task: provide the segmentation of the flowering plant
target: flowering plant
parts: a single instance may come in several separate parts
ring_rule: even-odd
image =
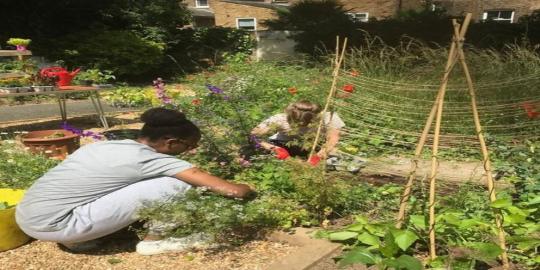
[[[99,140],[103,139],[103,135],[97,132],[90,131],[86,131],[72,126],[68,124],[68,123],[64,121],[61,125],[62,129],[69,131],[70,131],[75,134],[79,135],[83,137],[89,137],[95,140]]]
[[[164,106],[171,105],[172,105],[172,99],[166,94],[165,89],[165,82],[162,80],[163,79],[158,77],[157,79],[153,81],[153,86],[155,90],[155,93],[157,97],[161,102]]]

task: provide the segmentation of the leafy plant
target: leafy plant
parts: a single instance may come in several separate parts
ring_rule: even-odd
[[[0,188],[26,189],[32,185],[34,181],[43,175],[47,171],[59,163],[59,161],[47,158],[47,157],[30,153],[26,151],[13,140],[8,139],[0,141],[0,158],[3,162],[0,162]]]
[[[31,41],[30,39],[16,38],[10,38],[6,43],[10,45],[17,46],[27,46],[29,45]]]
[[[332,232],[325,232],[319,233],[319,236],[324,236],[330,240],[349,243],[354,246],[338,258],[340,267],[361,263],[368,265],[375,265],[380,269],[388,269],[386,268],[416,270],[423,269],[423,265],[421,261],[410,255],[412,245],[420,238],[413,230],[403,229],[396,229],[393,224],[385,223],[377,223],[369,222],[367,217],[359,215],[355,219],[355,223],[348,226],[343,230]]]
[[[114,76],[112,71],[108,70],[90,69],[88,69],[78,73],[74,80],[75,82],[79,83],[83,83],[88,82],[98,84],[104,84],[116,79],[116,77]]]

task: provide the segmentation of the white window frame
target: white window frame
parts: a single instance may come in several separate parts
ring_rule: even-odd
[[[491,20],[498,22],[508,22],[513,23],[514,21],[515,11],[511,10],[506,10],[502,9],[500,10],[487,10],[483,12],[483,20],[488,20],[488,12],[499,12],[499,16],[500,16],[500,12],[505,12],[512,11],[510,19],[503,18],[497,17],[499,18],[492,18]]]
[[[206,3],[208,4],[204,5],[200,5],[199,0],[195,0],[195,7],[198,8],[209,8],[209,1],[211,0],[206,0]]]
[[[243,29],[247,31],[256,31],[257,29],[257,19],[254,17],[239,17],[241,18],[236,18],[236,28],[239,29]],[[247,19],[252,19],[254,23],[254,29],[250,30],[252,29],[248,29],[240,28],[239,25],[239,21],[241,20],[245,20]]]
[[[349,15],[352,20],[356,22],[368,22],[369,20],[369,12],[348,12],[347,15]],[[365,19],[360,20],[355,17],[360,14],[365,15]]]

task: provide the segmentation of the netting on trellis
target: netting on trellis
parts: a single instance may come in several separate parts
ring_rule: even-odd
[[[336,112],[345,120],[347,127],[342,130],[342,149],[365,149],[366,145],[394,148],[396,152],[411,153],[417,143],[440,87],[436,82],[426,84],[392,81],[365,76],[354,71],[341,71],[337,79],[337,92],[331,103],[332,111]],[[540,74],[530,74],[522,77],[493,82],[475,84],[478,107],[484,134],[489,142],[493,140],[502,141],[515,141],[540,137]],[[458,79],[449,81],[444,102],[441,127],[440,145],[442,149],[478,148],[478,140],[476,135],[469,91],[466,84]],[[425,147],[431,147],[432,139],[430,134]]]

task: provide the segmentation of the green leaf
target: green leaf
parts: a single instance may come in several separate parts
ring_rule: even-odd
[[[494,201],[489,205],[494,208],[500,208],[498,209],[504,208],[508,208],[506,207],[512,206],[512,202],[510,198],[501,198]]]
[[[365,225],[356,223],[351,225],[346,228],[347,231],[360,232],[364,230],[364,226]]]
[[[418,228],[423,229],[423,230],[427,229],[427,224],[425,216],[421,215],[410,215],[410,220],[411,224]]]
[[[401,255],[401,256],[396,259],[396,260],[400,266],[400,268],[403,268],[409,270],[422,270],[423,268],[421,261],[414,257],[407,255]]]
[[[366,232],[365,232],[358,236],[358,240],[363,243],[372,246],[377,246],[377,248],[380,244],[380,242],[379,237],[372,235]]]
[[[359,216],[356,216],[355,221],[356,219],[356,223],[363,224],[363,225],[368,224],[368,218],[364,216],[360,215],[357,215]]]
[[[399,251],[399,247],[395,242],[394,236],[389,232],[387,232],[384,237],[384,241],[381,244],[381,248],[380,246],[379,250],[385,257],[392,257]]]
[[[333,241],[342,241],[350,239],[355,238],[358,236],[358,233],[356,232],[342,231],[344,232],[340,232],[330,233],[329,235],[329,239]]]
[[[401,231],[396,231],[394,234],[395,239],[395,243],[404,251],[412,245],[418,238],[418,237],[413,231],[409,230],[399,230]]]
[[[344,267],[350,265],[361,263],[369,265],[375,264],[375,263],[377,259],[375,255],[366,250],[362,248],[356,247],[343,255],[339,261],[338,264],[340,267]]]
[[[115,264],[121,263],[122,261],[121,259],[115,258],[110,258],[106,261],[109,263],[114,265]]]
[[[493,243],[471,242],[464,244],[468,247],[472,248],[476,252],[473,252],[472,256],[477,259],[481,260],[485,262],[489,262],[494,260],[501,254],[503,250],[497,245]]]

